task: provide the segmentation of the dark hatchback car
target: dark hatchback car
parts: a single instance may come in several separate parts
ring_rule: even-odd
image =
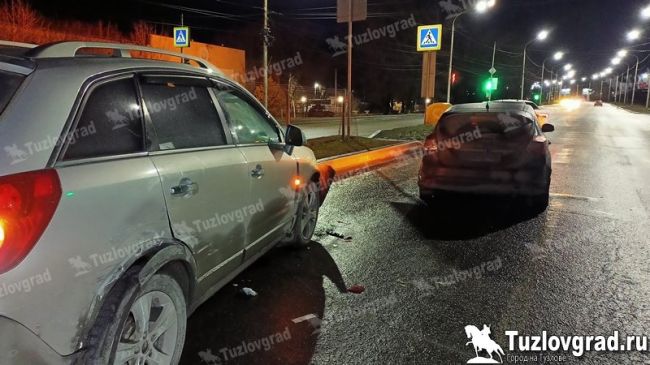
[[[531,199],[534,206],[544,209],[548,206],[551,175],[551,156],[549,150],[550,143],[543,133],[554,131],[554,126],[550,124],[539,127],[534,110],[530,106],[519,103],[492,102],[488,103],[465,104],[454,106],[442,116],[433,133],[426,138],[424,155],[418,181],[421,199],[430,204],[434,199],[447,193],[479,194],[503,196],[521,196]]]

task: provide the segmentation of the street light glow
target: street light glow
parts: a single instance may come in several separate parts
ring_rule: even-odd
[[[650,17],[650,6],[647,6],[641,10],[641,17],[644,19],[649,19]]]
[[[567,64],[564,66],[564,70],[567,71],[571,70],[573,66],[571,65],[573,64]]]
[[[554,60],[558,61],[562,59],[564,55],[564,53],[560,51],[561,52],[556,52],[553,57],[554,59]]]
[[[481,13],[485,12],[490,8],[494,7],[496,4],[496,0],[481,0],[476,3],[475,7],[477,12]]]
[[[583,82],[585,82],[587,79],[587,77],[582,77],[581,80]]]
[[[613,65],[617,65],[620,64],[621,60],[619,57],[615,57],[615,58],[611,60],[611,62]]]
[[[547,30],[543,30],[538,33],[537,38],[538,40],[543,41],[547,39],[549,35],[549,31]]]
[[[623,57],[627,56],[628,52],[627,50],[620,50],[617,52],[617,56],[620,58],[624,58]]]
[[[640,38],[641,32],[639,29],[635,29],[627,33],[627,39],[631,41],[632,41],[636,40]]]

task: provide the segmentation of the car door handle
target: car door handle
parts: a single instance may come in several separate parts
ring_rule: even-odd
[[[173,196],[186,196],[188,197],[194,195],[198,192],[198,185],[188,178],[183,178],[179,184],[170,188],[170,194]]]
[[[260,179],[264,176],[265,172],[261,165],[257,165],[255,169],[251,171],[251,175],[253,178]]]

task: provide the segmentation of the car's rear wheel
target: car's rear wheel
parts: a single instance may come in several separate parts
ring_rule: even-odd
[[[98,364],[131,365],[158,364],[163,365],[178,364],[184,343],[187,322],[185,297],[180,286],[171,276],[164,274],[156,274],[143,286],[138,285],[137,280],[125,280],[123,295],[109,298],[109,305],[105,306],[91,334],[90,348],[87,357],[87,363]]]
[[[296,214],[293,220],[292,227],[287,238],[284,243],[296,246],[304,246],[310,243],[315,231],[318,219],[320,204],[317,186],[313,184],[301,191],[298,209]]]

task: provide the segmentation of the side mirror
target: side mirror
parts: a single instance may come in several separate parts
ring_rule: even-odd
[[[302,130],[292,125],[289,125],[286,130],[285,139],[285,143],[288,145],[298,147],[303,146],[306,141],[306,138]]]
[[[545,133],[550,133],[555,131],[555,129],[554,125],[550,124],[544,124],[542,127],[542,132]]]

